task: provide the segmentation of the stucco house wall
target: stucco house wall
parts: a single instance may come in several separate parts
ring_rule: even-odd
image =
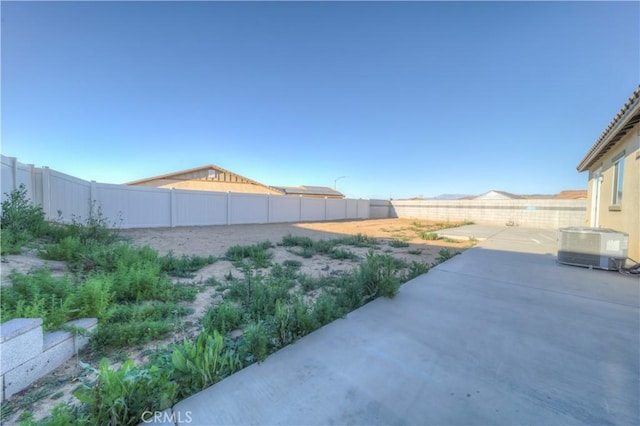
[[[260,194],[272,194],[283,195],[280,191],[270,189],[264,186],[249,183],[221,182],[201,180],[187,180],[166,178],[164,179],[155,179],[136,184],[138,186],[146,186],[160,188],[171,188],[193,190],[224,192],[253,193]]]
[[[628,257],[640,263],[640,86],[614,119],[578,166],[578,171],[589,171],[587,202],[587,213],[585,226],[607,228],[629,233]],[[616,177],[615,164],[619,161],[623,164],[622,195],[618,203],[614,197]]]
[[[586,226],[596,225],[600,227],[609,228],[629,233],[629,257],[640,262],[640,126],[636,125],[633,131],[621,140],[619,144],[589,169],[589,180],[587,204],[588,208]],[[614,163],[621,155],[624,159],[622,194],[621,202],[618,206],[613,204],[614,179]],[[599,200],[594,200],[596,182],[599,178],[600,189]],[[598,220],[592,216],[597,213],[599,216]],[[598,177],[598,170],[601,174],[601,178]],[[597,209],[594,203],[598,203]]]

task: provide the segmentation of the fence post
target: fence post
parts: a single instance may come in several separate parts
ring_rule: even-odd
[[[267,193],[267,202],[268,200],[267,207],[267,223],[271,223],[271,198],[270,193]]]
[[[52,220],[51,203],[51,192],[50,175],[50,171],[49,167],[45,166],[42,169],[42,202],[43,212],[45,213],[45,217]]]
[[[327,198],[325,195],[324,200],[324,221],[327,221]]]
[[[18,189],[17,180],[17,158],[15,157],[7,157],[9,158],[11,162],[12,182],[12,190],[14,191]]]
[[[175,198],[175,191],[173,187],[171,187],[170,190],[170,227],[175,227],[176,225],[176,217],[177,211],[176,213],[177,208]]]
[[[231,223],[231,216],[232,212],[231,203],[231,192],[229,191],[227,191],[227,221],[226,219],[227,225],[230,225]]]
[[[89,205],[90,207],[89,213],[90,217],[94,217],[95,212],[96,214],[95,208],[100,206],[97,206],[98,201],[97,198],[97,185],[96,181],[92,180],[90,183]]]
[[[303,199],[301,194],[299,197],[299,218],[298,222],[302,222],[302,209]]]

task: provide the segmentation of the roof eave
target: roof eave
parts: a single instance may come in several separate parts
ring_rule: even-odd
[[[587,170],[607,151],[618,142],[621,131],[625,130],[625,134],[630,129],[625,129],[633,120],[636,125],[638,119],[640,119],[640,89],[635,89],[634,94],[628,102],[631,101],[631,105],[626,104],[623,108],[627,110],[622,114],[611,128],[605,130],[598,140],[594,144],[576,168],[578,172],[583,172]]]

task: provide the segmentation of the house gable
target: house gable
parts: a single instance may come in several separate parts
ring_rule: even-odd
[[[215,165],[207,165],[201,167],[165,174],[126,183],[127,185],[160,187],[167,188],[173,187],[183,189],[258,193],[284,194],[284,192],[268,186]]]

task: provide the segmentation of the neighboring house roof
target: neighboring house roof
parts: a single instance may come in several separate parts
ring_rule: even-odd
[[[231,182],[251,184],[263,187],[270,190],[275,190],[273,188],[253,180],[229,171],[213,164],[199,167],[170,173],[125,183],[128,185],[139,185],[156,180],[166,179],[179,180],[210,180],[214,181],[219,174],[223,174],[234,178]],[[285,192],[275,189],[277,191],[284,193]]]
[[[284,187],[280,186],[276,187],[271,187],[283,192],[287,195],[299,195],[316,196],[337,197],[344,198],[344,194],[340,192],[329,187],[317,186],[304,186],[292,187]]]
[[[640,120],[640,85],[612,120],[582,160],[577,167],[578,172],[582,172],[588,169],[630,131]]]
[[[520,199],[524,198],[522,196],[502,191],[492,190],[483,194],[473,197],[473,199]]]
[[[554,197],[552,198],[559,199],[586,199],[587,197],[587,190],[566,190],[562,191]]]

